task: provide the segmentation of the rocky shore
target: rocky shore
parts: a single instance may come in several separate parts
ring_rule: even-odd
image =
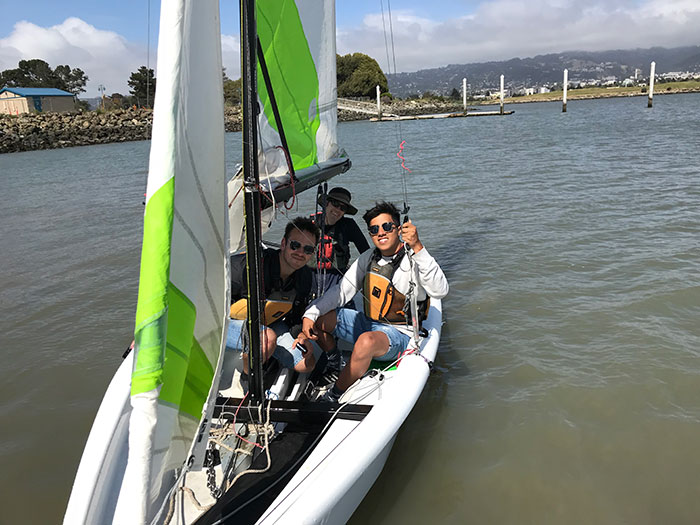
[[[131,108],[104,112],[54,113],[28,114],[16,116],[4,115],[0,116],[0,153],[5,153],[130,141],[150,139],[152,124],[152,110]],[[461,105],[441,102],[419,101],[402,101],[387,106],[386,111],[404,115],[458,111]],[[239,107],[226,107],[225,112],[225,131],[241,131],[241,115]],[[342,121],[366,120],[372,115],[339,110],[338,119]]]
[[[147,109],[131,109],[102,112],[57,113],[28,114],[16,116],[0,115],[0,153],[4,153],[68,147],[150,139],[152,124],[152,111]],[[225,125],[227,131],[241,131],[240,109],[236,108],[226,108]]]
[[[107,112],[53,113],[29,114],[16,116],[0,115],[0,154],[5,153],[130,141],[150,139],[152,124],[152,110],[134,108]],[[384,105],[384,112],[399,115],[411,115],[462,112],[461,100],[427,100],[395,100]],[[226,107],[225,112],[225,131],[241,131],[241,115],[239,107]],[[338,112],[338,121],[366,120],[374,115],[342,110]],[[522,97],[506,100],[506,104],[540,101],[561,100],[560,93],[544,99],[535,100]],[[569,100],[588,98],[602,98],[602,96],[579,96],[569,91]],[[610,94],[606,96],[639,96],[639,93],[625,94]],[[684,90],[675,90],[671,93],[688,92]],[[491,100],[490,104],[498,103]]]

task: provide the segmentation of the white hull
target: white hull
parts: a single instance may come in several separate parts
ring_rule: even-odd
[[[346,523],[378,477],[387,459],[398,431],[420,396],[429,375],[429,365],[435,358],[439,342],[442,319],[441,301],[432,299],[428,320],[423,324],[429,334],[421,343],[421,354],[412,354],[403,358],[398,368],[381,374],[382,379],[377,387],[377,378],[365,377],[340,400],[352,403],[366,395],[359,403],[374,405],[363,421],[335,420],[323,438],[258,522],[262,524],[283,523]],[[96,417],[83,454],[64,519],[66,525],[85,523],[111,523],[126,464],[128,445],[128,427],[131,356],[122,363],[110,384]],[[199,514],[191,502],[191,498],[179,497],[171,523],[188,523]],[[206,477],[194,472],[193,484],[187,483],[201,504],[205,505],[214,501],[201,481]]]
[[[130,386],[133,363],[133,351],[123,361],[109,385],[96,416],[82,456],[64,518],[64,524],[95,523],[111,523],[127,463],[129,417],[131,412],[130,397]]]

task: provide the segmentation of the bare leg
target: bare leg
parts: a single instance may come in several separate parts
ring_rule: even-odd
[[[269,328],[265,328],[265,332],[261,332],[262,340],[262,358],[264,363],[273,355],[277,345],[276,340],[277,336],[273,330]],[[249,352],[242,352],[243,364],[243,370],[245,374],[249,373]]]
[[[304,356],[305,357],[294,366],[294,370],[300,373],[310,373],[315,368],[316,362],[311,349],[308,350]]]
[[[388,336],[383,332],[380,331],[364,332],[358,338],[355,344],[348,364],[344,367],[336,384],[337,390],[344,392],[348,388],[367,371],[371,362],[374,357],[378,357],[383,355],[389,350],[390,344]]]

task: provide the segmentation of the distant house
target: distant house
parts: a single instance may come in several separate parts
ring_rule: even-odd
[[[5,87],[0,90],[0,114],[8,114],[17,115],[27,113],[54,112],[67,112],[75,110],[75,98],[73,94],[56,88],[39,88]]]

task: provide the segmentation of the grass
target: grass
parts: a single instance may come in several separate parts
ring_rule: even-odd
[[[578,98],[598,98],[616,96],[624,96],[643,95],[647,94],[647,88],[637,86],[629,87],[589,87],[578,89],[569,89],[567,95],[568,100],[574,100]],[[682,90],[687,91],[700,91],[700,81],[696,80],[688,81],[656,83],[654,87],[654,93],[658,94],[670,91]],[[561,100],[562,96],[562,91],[557,91],[553,92],[537,94],[518,97],[507,98],[506,100],[511,103],[518,102],[529,102],[542,101]]]

